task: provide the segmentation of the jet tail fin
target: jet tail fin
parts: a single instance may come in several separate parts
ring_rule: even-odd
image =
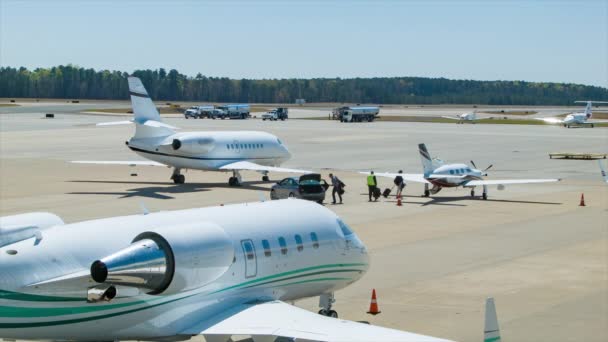
[[[501,340],[494,299],[495,298],[487,298],[485,305],[485,311],[484,334],[484,342],[500,342]]]
[[[439,166],[437,161],[433,160],[424,143],[418,145],[424,172],[425,175],[430,174]]]
[[[165,125],[161,123],[162,121],[159,112],[148,94],[142,82],[138,77],[130,76],[128,79],[129,90],[134,116],[134,121],[136,125],[136,132],[134,138],[141,138],[170,135],[174,133],[171,126]]]
[[[586,107],[584,113],[588,119],[592,117],[592,107],[593,103],[600,103],[604,104],[608,103],[608,101],[591,101],[587,100],[589,101],[575,101],[575,103],[586,103]]]

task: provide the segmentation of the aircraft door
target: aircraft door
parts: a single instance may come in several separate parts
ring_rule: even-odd
[[[257,260],[255,248],[252,240],[248,239],[246,240],[242,240],[241,243],[244,255],[245,265],[245,278],[255,277],[257,274]]]

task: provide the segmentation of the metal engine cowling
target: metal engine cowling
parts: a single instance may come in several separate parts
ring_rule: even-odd
[[[171,294],[200,287],[216,279],[226,272],[234,260],[234,247],[232,242],[221,227],[212,223],[204,222],[184,225],[169,226],[142,233],[135,237],[130,245],[125,248],[92,263],[91,268],[91,276],[97,283],[135,287],[146,291],[150,294]]]

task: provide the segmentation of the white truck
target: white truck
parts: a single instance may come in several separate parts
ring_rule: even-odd
[[[208,115],[216,108],[212,105],[205,105],[201,106],[192,106],[187,109],[184,113],[184,116],[186,119],[191,118],[202,118],[210,116]]]
[[[288,108],[280,107],[266,113],[262,114],[262,119],[263,121],[267,120],[274,121],[280,120],[283,121],[287,119],[288,119]]]
[[[230,104],[226,105],[216,107],[224,113],[217,116],[222,119],[228,118],[235,119],[245,119],[249,117],[250,113],[250,108],[249,104]]]
[[[341,122],[372,122],[377,116],[379,114],[380,108],[376,106],[351,106],[349,107],[343,107],[337,108],[333,110],[333,117]]]

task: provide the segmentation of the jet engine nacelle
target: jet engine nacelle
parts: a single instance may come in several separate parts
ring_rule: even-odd
[[[173,138],[170,144],[172,150],[181,152],[194,154],[201,153],[206,153],[210,151],[214,146],[214,142],[213,138],[207,137],[180,137],[178,138]]]
[[[234,257],[234,248],[233,243],[221,227],[213,223],[203,222],[184,225],[169,226],[142,233],[133,239],[131,245],[114,253],[94,262],[91,266],[91,276],[96,282],[108,285],[120,285],[138,288],[146,291],[150,294],[172,294],[197,288],[215,280],[225,273],[232,264]]]
[[[14,243],[35,237],[38,243],[42,238],[41,232],[50,227],[64,224],[61,218],[54,214],[43,212],[30,213],[0,217],[0,247],[6,246]]]

